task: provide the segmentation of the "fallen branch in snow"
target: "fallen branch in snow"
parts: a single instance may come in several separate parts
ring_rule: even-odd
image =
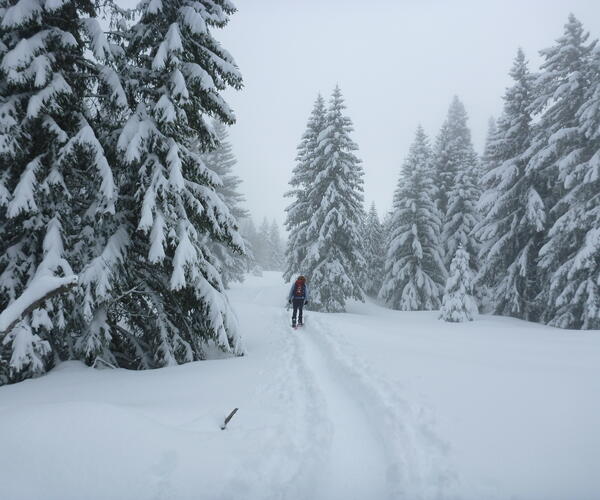
[[[78,281],[77,276],[70,276],[65,278],[49,276],[44,276],[33,281],[16,300],[9,305],[0,315],[0,336],[8,334],[23,318],[39,307],[46,301],[57,295],[65,293],[76,286]]]
[[[114,365],[97,356],[94,361],[92,368],[95,368],[97,363],[97,362],[101,362],[105,364],[107,366],[113,369],[117,369],[118,368]]]
[[[236,413],[238,410],[238,408],[234,408],[224,421],[223,425],[221,426],[221,430],[225,430],[226,427],[229,422]]]

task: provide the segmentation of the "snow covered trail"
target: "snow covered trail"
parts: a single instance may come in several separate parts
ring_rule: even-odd
[[[295,340],[299,347],[299,353],[304,359],[319,387],[322,392],[327,416],[327,426],[331,434],[325,467],[315,479],[317,492],[314,498],[321,499],[356,499],[373,498],[384,499],[393,498],[386,477],[387,464],[384,444],[380,439],[375,429],[376,422],[370,421],[355,393],[327,359],[326,354],[314,337],[318,332],[306,327]]]
[[[271,330],[277,338],[277,346],[273,353],[276,358],[271,360],[273,368],[269,370],[268,380],[257,388],[252,399],[257,408],[270,408],[270,414],[260,435],[260,442],[256,442],[245,451],[246,455],[237,467],[233,468],[225,482],[226,486],[221,499],[238,499],[241,491],[245,491],[245,498],[268,499],[293,499],[314,498],[316,494],[314,476],[323,466],[325,458],[324,452],[329,446],[330,426],[324,411],[325,403],[323,396],[313,375],[306,367],[304,357],[299,353],[300,345],[285,329],[284,316],[280,309],[266,319],[271,322]]]
[[[261,314],[261,324],[270,323],[269,334],[277,338],[278,369],[271,373],[271,381],[257,392],[257,397],[265,401],[279,401],[277,412],[282,417],[271,442],[262,444],[261,448],[269,452],[253,455],[231,474],[234,487],[223,498],[233,498],[240,487],[247,491],[257,484],[256,477],[264,477],[269,483],[267,498],[304,499],[355,499],[372,498],[384,500],[410,495],[413,499],[438,497],[427,494],[421,480],[420,464],[412,462],[416,455],[414,439],[417,431],[400,435],[390,420],[404,415],[388,414],[385,401],[377,394],[370,394],[372,387],[359,381],[368,377],[364,368],[335,356],[326,339],[330,335],[317,313],[309,312],[310,322],[298,331],[289,327],[289,313],[273,305],[281,302],[282,285],[271,288],[245,292],[244,299],[253,305],[252,314]],[[264,307],[267,303],[273,308],[266,319]],[[397,450],[403,449],[399,460]]]
[[[368,439],[376,445],[371,447],[371,453],[363,456],[363,466],[367,467],[370,460],[379,467],[370,485],[380,485],[381,494],[376,498],[406,498],[423,499],[452,497],[451,489],[453,476],[448,469],[445,444],[436,435],[424,409],[403,399],[400,389],[387,381],[371,367],[349,350],[344,342],[343,333],[331,328],[323,315],[313,313],[306,341],[313,351],[313,355],[324,363],[317,371],[344,391],[349,400],[355,425],[344,430],[345,425],[340,422],[339,431],[341,438],[351,429],[349,444],[358,450]],[[369,484],[369,480],[363,471],[362,480]],[[356,416],[360,416],[360,423],[356,422]],[[329,394],[336,394],[330,387]]]
[[[308,311],[308,324],[297,332],[290,328],[290,312],[284,309],[287,287],[278,273],[266,273],[231,288],[228,294],[238,316],[246,349],[246,356],[220,358],[150,371],[91,369],[78,362],[62,363],[46,376],[0,388],[0,497],[15,500],[240,500],[345,500],[355,498],[425,500],[451,499],[586,500],[596,497],[600,487],[597,465],[600,454],[600,332],[566,332],[507,318],[482,316],[470,324],[448,324],[438,321],[436,313],[410,313],[386,310],[372,303],[351,303],[346,314],[324,314]],[[239,410],[224,432],[219,428],[225,416],[236,406]]]

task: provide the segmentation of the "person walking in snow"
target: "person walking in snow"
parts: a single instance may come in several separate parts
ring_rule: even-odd
[[[298,325],[303,325],[303,306],[308,303],[308,287],[304,276],[299,276],[296,281],[292,285],[288,297],[288,302],[293,305],[292,326],[295,328],[297,316],[298,318]]]

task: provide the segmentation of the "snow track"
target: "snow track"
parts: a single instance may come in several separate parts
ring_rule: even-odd
[[[444,447],[432,431],[424,412],[406,402],[401,395],[401,388],[387,381],[356,355],[327,315],[311,312],[308,324],[296,331],[289,326],[289,312],[275,306],[283,294],[279,286],[245,290],[244,300],[248,305],[246,321],[265,326],[263,337],[268,345],[263,371],[266,376],[252,397],[254,408],[243,408],[238,427],[242,425],[245,412],[263,416],[264,426],[239,430],[251,436],[252,447],[244,449],[244,458],[230,473],[221,499],[234,499],[244,490],[246,498],[302,500],[346,500],[371,498],[375,500],[401,499],[424,500],[449,497],[449,475],[444,469]],[[236,432],[235,426],[227,432]]]
[[[453,476],[446,466],[446,445],[435,435],[426,412],[421,408],[413,407],[402,398],[399,389],[379,375],[368,365],[345,347],[343,336],[338,332],[334,333],[327,325],[326,320],[314,319],[311,325],[315,328],[311,340],[321,352],[321,356],[326,359],[333,377],[350,389],[355,405],[359,406],[370,429],[374,432],[385,458],[385,477],[388,494],[379,498],[435,499],[452,497]]]
[[[402,400],[397,389],[375,374],[366,364],[344,350],[340,340],[316,314],[311,315],[311,324],[299,330],[290,330],[286,313],[277,314],[276,327],[272,333],[277,336],[278,369],[274,372],[272,382],[260,390],[259,399],[280,401],[279,414],[284,415],[270,442],[263,445],[264,454],[256,457],[261,465],[259,470],[249,462],[245,465],[270,482],[268,498],[299,499],[308,498],[333,500],[374,498],[380,500],[401,498],[420,499],[447,498],[450,474],[442,468],[444,447],[429,428],[425,414]],[[247,484],[256,484],[256,480],[249,480]]]
[[[326,464],[326,452],[330,447],[331,426],[327,416],[324,395],[319,389],[314,374],[307,365],[302,346],[289,327],[284,329],[286,314],[276,309],[272,315],[269,335],[273,337],[272,355],[265,369],[269,371],[270,382],[258,388],[253,398],[257,405],[256,412],[264,410],[264,405],[270,405],[270,417],[264,428],[256,429],[256,446],[238,468],[232,472],[222,499],[238,499],[240,491],[244,491],[244,497],[254,499],[293,499],[318,498],[317,486],[314,478]]]
[[[318,384],[323,396],[327,417],[326,423],[331,432],[327,459],[327,464],[316,478],[317,492],[313,498],[322,499],[356,499],[375,498],[380,499],[391,498],[389,487],[386,480],[386,459],[384,446],[352,388],[329,361],[325,353],[315,338],[315,332],[307,329],[295,340],[301,347],[301,353],[312,373],[312,378],[318,380]]]

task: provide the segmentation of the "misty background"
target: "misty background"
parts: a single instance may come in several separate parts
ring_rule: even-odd
[[[428,0],[374,0],[367,2],[356,0],[236,0],[238,10],[227,27],[214,33],[234,57],[244,76],[244,90],[237,92],[229,90],[224,95],[237,114],[237,124],[230,128],[230,137],[238,162],[235,172],[244,180],[241,187],[254,220],[258,223],[266,216],[282,225],[289,200],[283,196],[287,190],[298,144],[317,93],[321,92],[327,100],[336,82],[341,86],[355,130],[353,137],[357,143],[365,172],[365,201],[368,206],[374,200],[381,217],[390,208],[401,165],[419,122],[433,141],[442,123],[454,94],[458,95],[466,107],[476,149],[481,154],[490,116],[498,117],[502,108],[502,97],[510,79],[508,73],[518,47],[522,47],[531,63],[531,71],[537,71],[540,60],[537,51],[549,46],[560,36],[569,13],[573,12],[595,37],[600,31],[600,4],[599,0],[458,1]]]

